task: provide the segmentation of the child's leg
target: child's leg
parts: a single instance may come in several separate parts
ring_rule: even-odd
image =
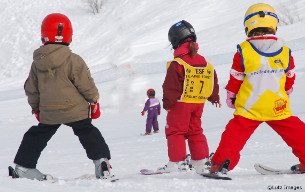
[[[212,163],[218,165],[222,164],[224,160],[229,159],[230,159],[231,163],[230,162],[229,170],[232,170],[237,164],[240,158],[240,152],[243,148],[247,141],[253,133],[258,126],[263,122],[259,121],[258,121],[247,119],[241,116],[234,116],[234,118],[230,120],[226,127],[226,128],[222,135],[220,143],[212,159]]]
[[[298,117],[294,116],[281,120],[277,121],[271,121],[265,122],[269,125],[280,135],[287,144],[287,145],[291,147],[294,155],[299,158],[300,162],[305,165],[305,123],[301,121]]]
[[[151,112],[147,114],[146,127],[146,132],[149,132],[150,134],[153,124],[153,115],[151,113]]]
[[[203,133],[203,130],[201,126],[201,120],[204,104],[192,104],[194,108],[193,109],[190,120],[189,127],[187,135],[188,143],[192,159],[195,160],[201,160],[206,158],[209,157],[209,150],[207,141],[206,137]]]
[[[168,112],[167,117],[167,124],[165,128],[166,138],[167,138],[168,150],[168,154],[170,161],[175,162],[183,161],[185,159],[186,155],[186,150],[185,135],[187,134],[190,118],[191,111],[186,103],[182,103],[178,102],[172,107],[170,112]]]
[[[68,126],[72,127],[73,130],[75,135],[79,137],[80,142],[86,151],[87,157],[92,160],[97,160],[101,158],[106,158],[110,159],[111,158],[109,149],[101,133],[96,127],[91,124],[92,120],[88,118],[83,120],[71,123],[65,124]]]
[[[156,113],[154,115],[152,124],[153,126],[154,131],[158,131],[159,130],[158,119],[157,121],[158,114],[157,110]]]
[[[27,168],[36,168],[36,165],[39,158],[43,150],[47,145],[47,143],[56,132],[60,125],[50,125],[39,123],[38,126],[33,126],[25,133],[22,141],[14,160],[14,163]]]

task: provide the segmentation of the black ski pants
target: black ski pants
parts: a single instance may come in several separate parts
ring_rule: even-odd
[[[51,125],[39,123],[38,126],[33,126],[25,133],[22,141],[15,158],[14,163],[27,168],[36,168],[36,164],[43,150],[47,145],[47,143],[56,132],[61,125],[62,124]],[[80,142],[86,151],[87,157],[92,160],[97,160],[101,158],[111,158],[109,149],[100,131],[96,127],[92,125],[92,119],[89,118],[79,121],[65,124],[73,129],[74,134],[79,137]]]

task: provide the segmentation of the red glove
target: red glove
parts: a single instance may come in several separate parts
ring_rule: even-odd
[[[161,111],[158,111],[158,115],[162,114],[161,113]]]
[[[38,121],[39,123],[40,121],[39,111],[33,111],[33,112],[35,116]]]
[[[91,109],[91,117],[92,119],[96,119],[100,117],[100,107],[99,103],[95,103],[97,104],[92,104],[90,105]]]
[[[142,111],[141,114],[143,117],[145,115],[145,111]]]

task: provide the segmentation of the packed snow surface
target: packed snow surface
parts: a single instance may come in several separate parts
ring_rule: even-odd
[[[210,192],[267,191],[305,191],[304,175],[280,175],[266,176],[258,174],[252,166],[257,162],[277,168],[287,168],[298,163],[298,159],[293,155],[291,150],[275,132],[265,124],[261,125],[248,141],[241,153],[240,162],[233,171],[228,172],[233,181],[222,181],[205,179],[193,172],[167,174],[148,176],[140,175],[139,170],[144,168],[153,169],[165,165],[168,161],[166,140],[164,130],[166,123],[166,111],[163,109],[159,117],[160,133],[147,136],[140,136],[145,130],[146,117],[140,115],[146,100],[146,90],[153,87],[156,91],[156,97],[162,100],[162,85],[166,72],[166,62],[171,60],[173,52],[167,38],[168,29],[173,24],[183,19],[189,21],[195,28],[200,48],[199,52],[215,67],[219,78],[222,109],[217,109],[208,102],[205,106],[202,125],[209,144],[210,152],[215,152],[227,122],[233,117],[233,110],[228,108],[225,104],[226,93],[224,88],[229,78],[229,72],[237,44],[245,40],[243,21],[247,8],[254,3],[264,2],[273,5],[282,20],[292,18],[294,23],[287,25],[282,24],[278,26],[278,37],[285,39],[286,45],[290,47],[295,60],[297,77],[291,97],[291,107],[293,114],[305,121],[305,39],[305,0],[231,0],[188,0],[105,0],[100,14],[93,15],[85,0],[17,0],[0,0],[0,114],[0,163],[0,192],[31,192],[35,191],[52,192],[81,192],[90,191],[141,192],[146,191],[165,192],[206,191]],[[81,56],[87,63],[101,95],[100,99],[102,115],[92,123],[99,128],[110,148],[112,156],[110,161],[113,168],[112,172],[121,180],[113,183],[102,180],[65,180],[94,172],[94,165],[86,156],[85,152],[71,128],[63,125],[50,141],[41,155],[37,167],[41,171],[62,179],[56,183],[41,182],[24,179],[11,179],[8,175],[7,166],[13,165],[13,160],[25,132],[38,122],[32,114],[22,87],[30,70],[33,51],[40,46],[40,23],[46,15],[55,12],[66,14],[72,21],[74,32],[71,50]]]

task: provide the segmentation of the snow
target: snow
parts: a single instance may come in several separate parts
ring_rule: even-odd
[[[277,168],[287,168],[298,163],[298,159],[292,154],[291,150],[273,130],[265,124],[261,125],[251,137],[242,151],[239,164],[228,174],[234,179],[230,181],[207,180],[192,172],[145,176],[139,174],[139,170],[144,168],[153,169],[164,165],[168,162],[166,138],[164,132],[166,121],[166,113],[163,109],[159,117],[160,133],[147,136],[140,136],[145,130],[145,118],[140,115],[146,100],[146,89],[155,88],[157,98],[162,99],[162,86],[166,70],[166,62],[172,59],[172,51],[167,38],[167,33],[170,26],[183,18],[193,24],[196,31],[200,47],[199,52],[214,65],[219,78],[222,109],[217,109],[208,102],[205,106],[202,125],[206,134],[211,152],[216,150],[222,133],[227,123],[233,116],[233,111],[225,105],[226,94],[224,88],[228,80],[233,56],[236,50],[236,45],[245,39],[243,24],[244,13],[249,6],[255,3],[264,2],[273,5],[279,12],[285,7],[294,7],[293,14],[298,16],[299,21],[290,25],[282,25],[278,27],[278,36],[284,38],[287,44],[292,50],[295,61],[297,78],[291,98],[292,113],[305,122],[305,93],[304,89],[305,73],[304,61],[305,57],[305,0],[236,0],[232,1],[222,0],[215,1],[199,0],[184,1],[180,0],[106,0],[101,13],[93,16],[86,4],[86,0],[42,0],[38,1],[24,0],[0,0],[0,68],[0,128],[2,133],[0,137],[0,192],[30,192],[37,191],[52,192],[71,191],[75,192],[96,191],[136,192],[149,191],[155,192],[170,191],[209,191],[213,192],[234,191],[268,191],[282,186],[282,191],[305,191],[304,175],[290,175],[264,176],[257,173],[252,166],[256,163],[262,163]],[[7,165],[11,165],[24,133],[37,122],[31,111],[23,90],[23,85],[30,69],[33,51],[40,46],[40,23],[46,15],[53,12],[60,12],[70,17],[74,28],[73,41],[70,47],[76,53],[82,56],[89,66],[101,95],[101,117],[93,122],[101,131],[111,150],[113,173],[121,180],[115,183],[99,180],[60,181],[58,184],[20,179],[13,180],[8,177]],[[50,141],[40,157],[37,168],[59,178],[71,178],[94,172],[94,165],[86,156],[85,152],[71,128],[63,125]],[[300,189],[286,189],[290,186]]]

